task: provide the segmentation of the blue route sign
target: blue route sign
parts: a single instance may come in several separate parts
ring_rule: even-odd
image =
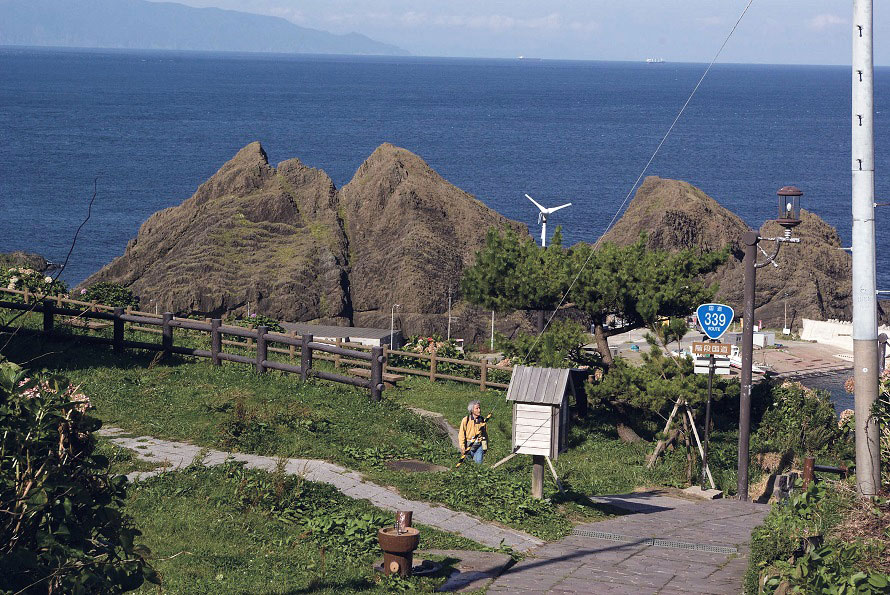
[[[707,337],[713,340],[719,339],[728,329],[734,317],[734,310],[727,305],[712,303],[700,305],[695,312],[700,326]]]

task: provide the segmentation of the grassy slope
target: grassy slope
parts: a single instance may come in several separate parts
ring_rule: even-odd
[[[378,552],[374,545],[346,552],[325,542],[325,536],[317,535],[269,510],[269,503],[245,497],[245,486],[260,485],[269,500],[274,500],[274,480],[272,474],[260,471],[244,472],[236,469],[193,467],[181,472],[167,473],[130,487],[127,509],[144,534],[140,541],[152,550],[154,566],[163,578],[165,592],[172,593],[292,593],[390,592],[388,583],[371,569]],[[363,501],[352,500],[329,486],[304,482],[299,499],[318,501],[332,514],[343,513],[352,519],[366,514],[391,515]],[[421,526],[421,548],[476,549],[477,545],[465,539]],[[444,579],[440,577],[410,581],[411,592],[434,590]],[[141,591],[154,592],[154,586],[146,585]]]
[[[570,452],[560,456],[556,469],[570,490],[559,496],[552,482],[545,482],[545,494],[552,502],[536,503],[529,500],[530,457],[519,456],[496,471],[465,465],[455,472],[409,474],[387,470],[384,464],[389,459],[416,458],[452,468],[458,457],[447,438],[434,425],[401,407],[408,404],[443,413],[455,426],[465,413],[467,400],[481,398],[484,412],[492,411],[490,464],[510,452],[510,409],[501,391],[482,392],[469,385],[446,383],[433,384],[422,378],[411,379],[400,389],[386,391],[383,403],[370,403],[366,392],[324,382],[299,383],[297,377],[274,372],[259,376],[244,364],[213,367],[205,360],[172,357],[153,364],[154,355],[135,352],[117,355],[105,348],[32,338],[15,341],[6,352],[13,361],[28,361],[40,355],[39,364],[72,377],[92,399],[96,415],[109,425],[117,425],[135,433],[191,442],[205,446],[263,454],[322,458],[359,470],[378,483],[396,487],[407,497],[438,502],[551,539],[567,533],[573,521],[600,519],[612,511],[591,504],[584,495],[624,492],[639,486],[659,484],[676,485],[680,479],[680,456],[674,455],[652,472],[644,469],[645,444],[624,445],[607,429],[591,425],[572,429]]]

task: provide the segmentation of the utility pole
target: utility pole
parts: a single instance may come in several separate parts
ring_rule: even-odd
[[[873,0],[853,0],[852,57],[852,278],[853,313],[852,335],[854,347],[855,413],[856,472],[858,492],[866,496],[875,495],[880,487],[880,453],[878,423],[870,414],[878,393],[878,357],[874,181],[874,119]]]
[[[448,312],[447,335],[447,341],[448,339],[450,342],[452,317],[451,318],[452,298],[452,289],[449,285],[448,292]]]

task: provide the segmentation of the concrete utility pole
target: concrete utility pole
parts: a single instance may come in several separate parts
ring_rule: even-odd
[[[873,92],[874,88],[873,45],[873,0],[853,0],[852,84],[852,273],[853,318],[852,333],[854,348],[856,467],[857,488],[862,495],[875,495],[880,487],[880,452],[877,422],[870,415],[878,393],[878,362],[874,174],[874,115]]]

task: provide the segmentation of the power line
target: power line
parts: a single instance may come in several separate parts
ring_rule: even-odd
[[[592,249],[565,292],[557,306],[546,322],[543,329],[539,333],[524,359],[526,361],[538,343],[544,331],[548,328],[556,314],[564,303],[578,279],[585,269],[605,235],[612,227],[624,209],[631,196],[683,114],[710,71],[751,6],[755,0],[748,0],[747,4],[700,78],[650,157],[601,235],[594,244]]]

